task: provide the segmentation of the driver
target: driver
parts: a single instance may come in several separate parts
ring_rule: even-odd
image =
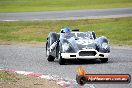
[[[71,37],[71,33],[70,28],[63,28],[62,30],[61,28],[61,33],[64,33],[62,34],[64,38],[70,38]]]

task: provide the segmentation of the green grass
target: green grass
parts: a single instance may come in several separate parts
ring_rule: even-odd
[[[41,11],[58,10],[71,10],[86,9],[90,9],[107,8],[119,8],[128,7],[132,7],[132,0],[0,0],[0,12],[17,12],[34,11]]]
[[[0,81],[6,81],[11,82],[15,82],[19,79],[15,76],[17,75],[12,73],[6,72],[0,72]]]
[[[42,42],[46,41],[46,38],[49,32],[53,31],[55,32],[59,32],[62,27],[71,27],[72,29],[77,28],[79,28],[81,32],[82,31],[95,31],[98,37],[101,36],[105,36],[110,40],[110,44],[119,44],[128,45],[132,45],[132,17],[127,17],[129,18],[124,18],[108,19],[104,19],[82,20],[78,20],[54,21],[26,21],[8,22],[0,22],[0,41],[3,42],[3,41],[8,42]]]

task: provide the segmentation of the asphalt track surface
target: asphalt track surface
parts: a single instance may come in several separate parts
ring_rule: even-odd
[[[16,21],[23,20],[21,21],[34,20],[69,20],[84,19],[91,19],[106,18],[111,18],[126,17],[132,16],[132,8],[115,8],[111,9],[99,9],[93,10],[95,9],[87,10],[75,10],[59,11],[53,11],[37,12],[16,12],[12,13],[8,12],[2,13],[1,11],[0,16],[0,21]]]
[[[59,65],[58,60],[56,60],[53,62],[48,62],[45,53],[45,45],[5,45],[0,45],[0,69],[12,69],[20,71],[30,71],[32,72],[45,74],[58,75],[59,77],[75,80],[76,74],[76,70],[79,65],[83,65],[81,66],[90,74],[128,74],[132,75],[132,47],[122,48],[124,47],[112,47],[111,50],[111,54],[108,63],[102,63],[98,60],[92,60],[94,61],[88,60],[80,60],[82,61],[74,60],[68,61],[66,65]],[[71,87],[74,88],[132,88],[132,83],[128,83],[130,84],[89,84],[94,86],[90,87],[89,86],[87,83],[85,86],[79,87]]]

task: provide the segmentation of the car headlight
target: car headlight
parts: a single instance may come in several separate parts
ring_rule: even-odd
[[[62,46],[63,51],[66,51],[70,49],[70,44],[68,43],[64,43]]]
[[[104,49],[108,49],[109,47],[107,43],[102,43],[102,48]]]

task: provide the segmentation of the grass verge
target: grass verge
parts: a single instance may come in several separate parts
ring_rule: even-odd
[[[107,8],[117,8],[132,7],[132,0],[0,0],[0,12],[17,12],[34,11],[41,11],[58,10],[71,10],[86,9],[90,9]]]
[[[17,82],[15,81],[20,80],[15,76],[16,75],[8,72],[0,72],[0,81],[6,81],[10,82],[8,81],[13,82]]]
[[[0,70],[0,88],[60,88],[62,87],[58,85],[53,81],[51,81],[35,77],[20,75],[15,73],[5,72],[3,71],[2,73]]]
[[[95,31],[98,37],[99,36],[105,36],[109,39],[111,44],[124,45],[132,45],[132,17],[127,17],[129,18],[122,18],[104,19],[96,19],[88,20],[90,19],[84,20],[70,20],[52,21],[25,21],[7,22],[0,22],[0,42],[22,42],[20,43],[27,42],[45,42],[46,40],[46,38],[49,32],[59,32],[62,27],[71,27],[72,29],[77,28],[79,28],[81,32],[82,31]]]

